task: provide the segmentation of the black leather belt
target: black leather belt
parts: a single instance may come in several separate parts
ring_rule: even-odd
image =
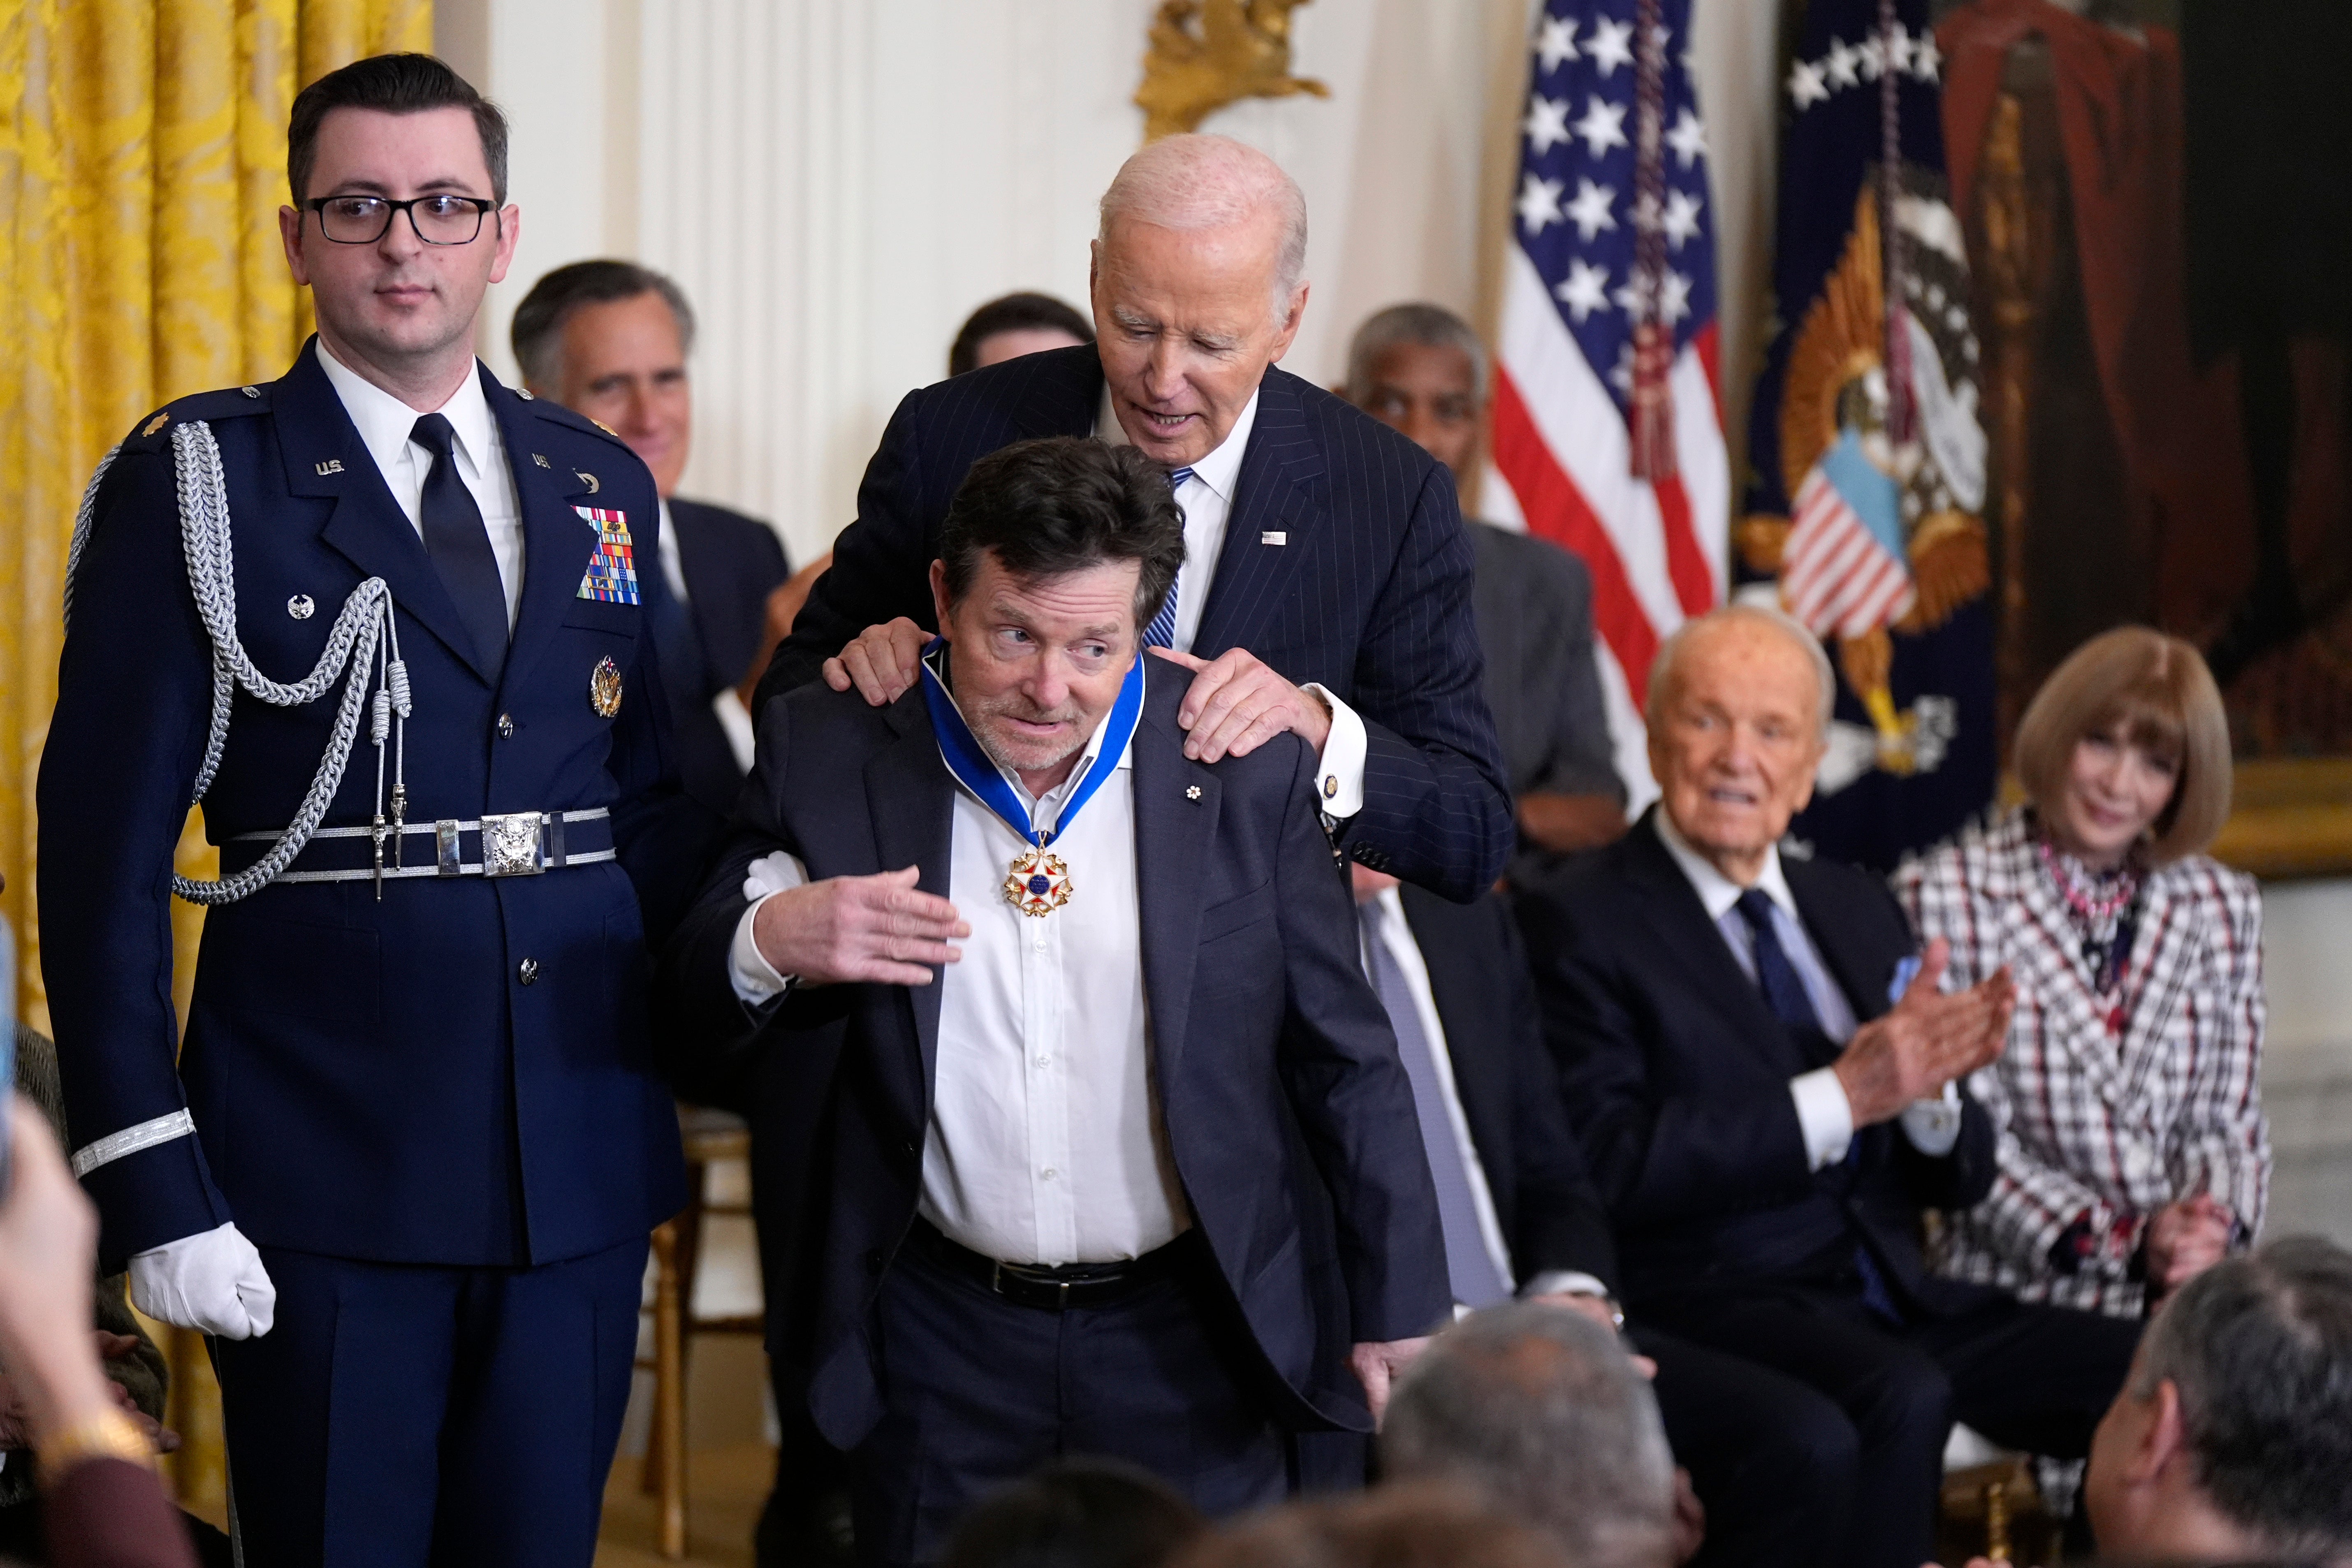
[[[971,1279],[1013,1304],[1052,1311],[1108,1306],[1131,1296],[1145,1287],[1177,1274],[1194,1242],[1192,1231],[1137,1259],[1048,1267],[999,1261],[954,1242],[919,1216],[914,1222],[908,1240],[928,1258],[951,1272]]]

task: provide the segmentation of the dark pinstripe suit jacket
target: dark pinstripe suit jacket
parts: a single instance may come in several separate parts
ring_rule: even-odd
[[[1205,658],[1242,647],[1296,683],[1318,682],[1359,711],[1369,731],[1364,809],[1342,826],[1339,840],[1354,858],[1462,902],[1493,883],[1515,841],[1498,743],[1480,685],[1482,660],[1471,605],[1473,556],[1448,471],[1413,444],[1339,399],[1276,367],[1267,370],[1235,500],[1192,652]],[[1094,349],[1074,347],[1012,360],[910,393],[896,412],[861,485],[858,512],[759,689],[758,702],[816,678],[823,661],[865,628],[903,616],[932,626],[928,573],[948,504],[975,459],[1022,438],[1092,433],[1104,380]]]

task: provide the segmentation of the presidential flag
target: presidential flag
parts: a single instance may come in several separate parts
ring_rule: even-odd
[[[1736,592],[1769,595],[1826,641],[1839,676],[1838,710],[1813,801],[1791,833],[1823,854],[1883,868],[1948,835],[1990,801],[1997,755],[1986,528],[1987,440],[1978,408],[1978,358],[1961,226],[1948,205],[1940,125],[1940,53],[1927,23],[1927,0],[1811,0],[1787,80],[1774,289],[1779,321],[1753,408],[1748,507],[1736,533]]]
[[[1637,806],[1653,794],[1640,716],[1651,663],[1663,638],[1684,620],[1718,604],[1724,592],[1730,488],[1718,396],[1719,362],[1706,142],[1688,60],[1691,0],[1547,0],[1535,31],[1519,172],[1506,269],[1492,414],[1493,462],[1486,487],[1486,510],[1576,552],[1591,573],[1596,643],[1620,772]]]

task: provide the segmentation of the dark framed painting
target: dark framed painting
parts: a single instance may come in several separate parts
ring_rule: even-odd
[[[2239,767],[2234,814],[2215,853],[2262,876],[2352,871],[2352,98],[2337,78],[2352,49],[2352,7],[2338,0],[1946,0],[1937,7],[1947,72],[1946,138],[1983,343],[1983,421],[1991,443],[1987,511],[2001,735],[2055,663],[2087,637],[2128,621],[2158,626],[2201,647],[2223,689]]]

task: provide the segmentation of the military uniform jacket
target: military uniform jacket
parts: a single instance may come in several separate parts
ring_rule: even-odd
[[[280,382],[184,398],[133,431],[105,477],[74,583],[56,709],[38,775],[39,879],[44,966],[71,1124],[83,1143],[188,1110],[195,1132],[141,1148],[87,1172],[110,1261],[233,1221],[257,1244],[359,1259],[458,1266],[543,1264],[641,1237],[686,1196],[672,1102],[651,1068],[646,1014],[646,920],[692,891],[694,837],[678,816],[660,685],[639,605],[580,596],[598,536],[575,506],[625,513],[644,594],[659,591],[656,490],[638,458],[583,417],[480,376],[516,484],[526,549],[519,616],[501,676],[488,679],[415,529],[395,501],[310,346]],[[233,526],[238,635],[265,675],[293,682],[315,666],[346,597],[368,576],[385,580],[415,699],[404,758],[410,824],[509,812],[609,809],[616,859],[515,877],[369,881],[276,884],[207,914],[184,1046],[174,1067],[169,873],[209,731],[211,654],[183,553],[171,431],[205,419],[217,440]],[[224,757],[203,805],[205,832],[235,870],[268,846],[234,841],[290,823],[328,746],[341,687],[289,710],[237,693]],[[324,826],[365,826],[375,810],[376,761],[363,723]],[[622,701],[610,717],[591,698],[592,673],[608,658],[621,674]],[[433,860],[430,835],[406,838],[404,861]]]

